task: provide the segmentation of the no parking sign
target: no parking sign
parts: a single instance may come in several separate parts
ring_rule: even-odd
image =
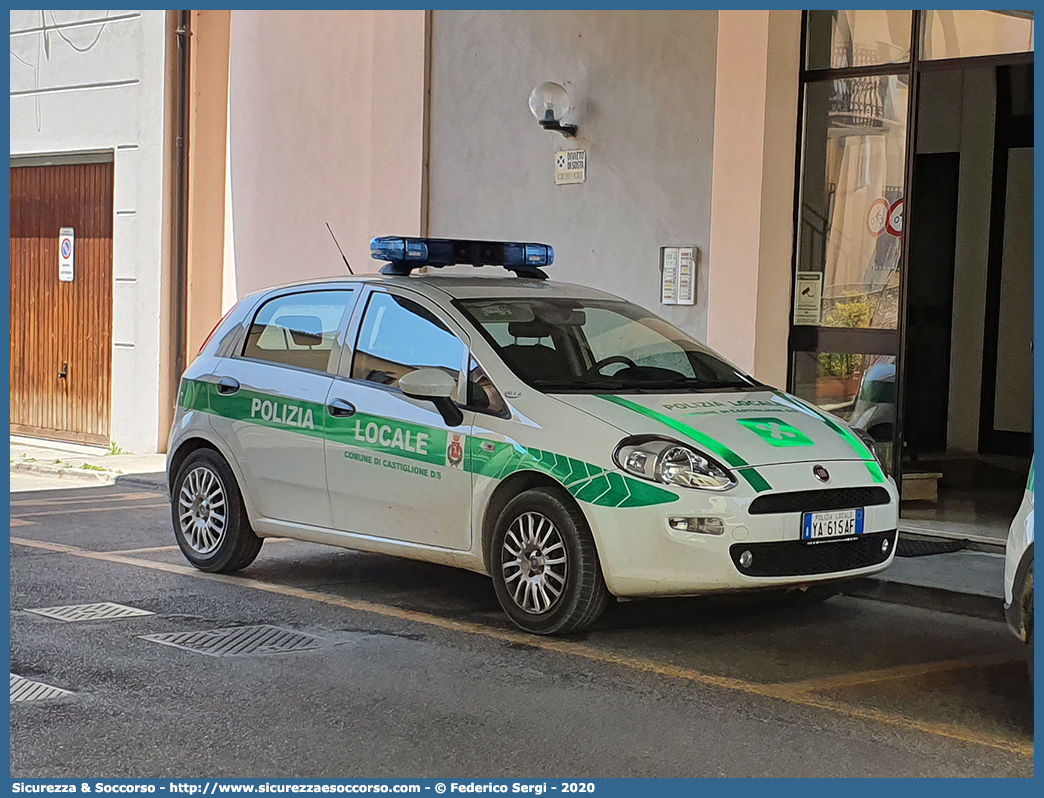
[[[74,228],[68,227],[60,228],[59,243],[59,280],[62,282],[72,282],[74,279]]]

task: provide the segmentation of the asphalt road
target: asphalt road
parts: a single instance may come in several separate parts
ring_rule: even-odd
[[[12,776],[298,777],[903,776],[1032,776],[1032,695],[1022,647],[1000,623],[846,597],[811,607],[715,600],[635,602],[613,606],[594,631],[568,640],[537,638],[516,631],[501,614],[488,579],[447,568],[281,540],[267,541],[257,562],[237,577],[210,577],[190,568],[173,545],[165,496],[144,489],[112,486],[12,493],[11,598],[11,673],[70,691],[67,697],[11,704]],[[147,640],[146,636],[257,625],[298,632],[299,651],[211,656]],[[154,613],[122,619],[64,622],[28,612],[32,609],[110,601]],[[221,635],[183,635],[198,640],[219,640]],[[52,487],[37,480],[21,487]]]

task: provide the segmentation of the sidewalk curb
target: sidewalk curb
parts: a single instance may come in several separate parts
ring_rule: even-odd
[[[115,485],[122,487],[134,487],[155,490],[163,493],[167,496],[168,489],[165,472],[145,472],[141,473],[118,474],[113,481]]]
[[[15,462],[11,464],[11,472],[31,473],[57,477],[61,479],[70,479],[98,485],[112,485],[143,488],[167,493],[166,475],[164,471],[153,472],[123,473],[106,469],[102,471],[44,463]]]
[[[66,467],[50,464],[21,462],[11,463],[11,472],[25,472],[58,477],[59,478],[71,478],[96,484],[112,484],[119,475],[115,472],[107,470],[101,471],[71,467]]]
[[[878,578],[863,578],[851,581],[843,590],[844,595],[895,604],[993,621],[1005,622],[1003,602],[1000,598],[896,582]]]

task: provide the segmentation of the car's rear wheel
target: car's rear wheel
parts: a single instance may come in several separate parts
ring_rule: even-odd
[[[591,626],[605,610],[609,600],[594,542],[583,514],[568,495],[558,490],[546,488],[535,488],[521,493],[509,502],[498,519],[492,538],[491,570],[496,594],[501,605],[513,622],[530,633],[548,635],[576,632]]]
[[[250,526],[238,485],[230,468],[221,455],[211,449],[199,449],[190,454],[180,466],[172,490],[172,519],[177,542],[185,557],[198,569],[209,572],[230,573],[244,568],[254,561],[263,543]]]

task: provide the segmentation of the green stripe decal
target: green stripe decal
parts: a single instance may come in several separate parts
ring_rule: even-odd
[[[751,486],[757,492],[763,492],[771,489],[770,485],[767,481],[757,470],[752,467],[736,470]]]
[[[199,381],[184,381],[182,404],[186,407],[233,420],[246,422],[269,428],[276,428],[321,439],[325,433],[326,414],[324,405],[300,400],[289,401],[269,394],[243,389],[229,395],[218,393],[216,384]]]
[[[866,466],[875,483],[884,483],[886,480],[885,476],[879,464],[875,461],[865,461]]]
[[[597,505],[620,508],[641,507],[673,502],[679,500],[677,494],[643,481],[572,458],[546,451],[511,443],[495,442],[471,436],[468,439],[468,461],[474,474],[495,479],[502,479],[520,470],[533,470],[548,474],[557,480],[578,500]]]
[[[769,490],[771,486],[763,477],[740,456],[724,444],[708,435],[668,415],[615,395],[599,395],[600,398],[636,412],[669,427],[704,446],[731,466],[736,467],[739,474],[758,492]]]
[[[791,407],[814,417],[821,421],[842,437],[865,464],[872,478],[875,483],[884,483],[886,478],[879,464],[874,456],[860,438],[852,433],[849,429],[838,424],[824,414],[814,406],[799,399],[793,398],[779,392],[774,392],[777,399]]]
[[[330,440],[342,445],[448,468],[449,432],[439,428],[359,412],[346,419],[329,416],[324,405],[298,400],[289,401],[273,395],[242,389],[231,395],[218,394],[216,383],[183,379],[179,401],[182,407],[234,420]],[[469,473],[500,480],[518,471],[529,470],[545,473],[557,480],[578,500],[599,506],[622,508],[642,507],[675,502],[680,498],[673,492],[621,473],[551,452],[510,443],[496,442],[461,433],[466,439],[463,467]]]

